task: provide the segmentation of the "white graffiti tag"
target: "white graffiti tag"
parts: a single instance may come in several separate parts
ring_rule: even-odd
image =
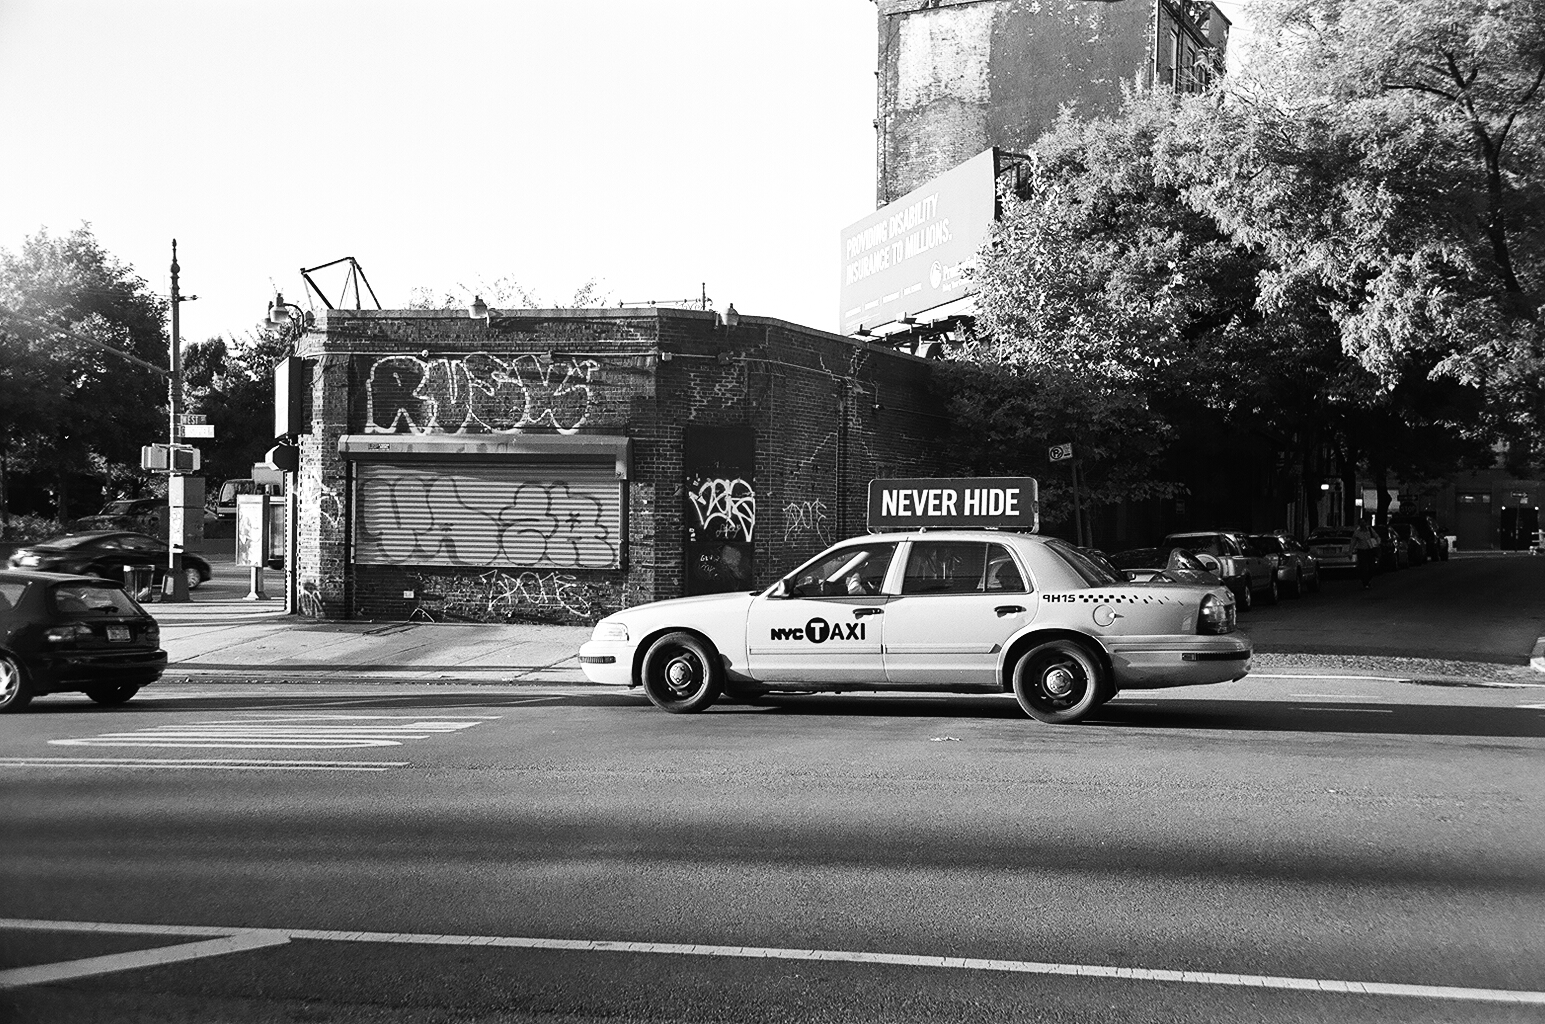
[[[372,364],[366,382],[366,433],[466,433],[517,432],[530,427],[551,427],[564,434],[574,433],[586,422],[592,398],[592,380],[600,364],[594,360],[543,361],[532,354],[503,359],[479,351],[462,358],[423,359],[408,355],[385,356]]]
[[[819,499],[811,501],[789,502],[782,508],[785,523],[784,540],[788,541],[795,534],[813,532],[821,542],[825,543],[825,529],[828,518],[825,503]]]
[[[706,533],[716,520],[724,525],[717,535],[724,539],[738,539],[748,542],[752,540],[756,519],[756,498],[754,490],[744,479],[716,479],[701,480],[688,494],[700,526]]]
[[[486,585],[488,594],[487,611],[490,617],[503,618],[530,608],[561,609],[577,616],[588,616],[591,611],[591,602],[587,593],[574,576],[568,574],[523,572],[517,576],[495,571],[479,577],[478,582]]]

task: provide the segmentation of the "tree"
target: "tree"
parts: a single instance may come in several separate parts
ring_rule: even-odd
[[[213,482],[250,476],[252,466],[274,443],[274,365],[289,353],[290,339],[278,331],[262,331],[230,344],[221,336],[188,346],[184,355],[184,376],[189,408],[203,413],[214,427],[214,439],[201,443],[204,473]]]
[[[0,251],[0,352],[6,365],[0,371],[0,474],[9,480],[16,471],[47,482],[55,517],[61,523],[70,517],[71,481],[82,478],[107,481],[110,466],[139,465],[139,447],[164,434],[165,377],[102,349],[114,349],[157,366],[166,363],[166,300],[148,291],[145,281],[102,249],[86,224],[65,236],[53,237],[45,229],[25,240],[19,252]],[[9,510],[10,488],[0,489],[0,517]]]
[[[497,309],[572,308],[599,308],[610,304],[609,295],[603,291],[599,281],[593,278],[582,283],[566,303],[550,304],[508,274],[494,279],[481,278],[471,287],[460,283],[447,290],[419,286],[410,291],[408,309],[440,309],[468,307],[475,298],[480,298],[490,307]]]
[[[1545,287],[1545,0],[1268,0],[1254,9],[1263,41],[1245,70],[1222,84],[1215,103],[1191,108],[1190,128],[1201,141],[1188,193],[1194,205],[1213,214],[1233,239],[1263,252],[1275,267],[1261,294],[1265,308],[1282,308],[1307,286],[1321,291],[1346,352],[1376,376],[1384,393],[1416,378],[1449,379],[1475,388],[1484,398],[1477,422],[1456,424],[1471,443],[1483,443],[1494,434],[1536,444],[1545,404],[1542,382],[1542,291]]]

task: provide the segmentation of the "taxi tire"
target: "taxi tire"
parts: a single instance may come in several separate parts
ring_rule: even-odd
[[[1274,570],[1269,583],[1261,602],[1267,605],[1275,605],[1279,603],[1280,599],[1280,592],[1278,583]]]
[[[1042,644],[1029,651],[1016,662],[1012,676],[1012,689],[1021,709],[1032,718],[1047,724],[1066,724],[1075,722],[1113,697],[1115,690],[1098,658],[1082,644],[1068,639],[1055,639]],[[1058,685],[1057,675],[1063,685],[1071,680],[1072,688],[1065,696],[1057,696],[1050,687]]]
[[[691,633],[673,632],[661,636],[652,643],[643,657],[640,667],[641,685],[648,699],[657,707],[671,713],[683,714],[704,711],[715,702],[723,687],[718,655],[706,641]]]
[[[1253,590],[1247,578],[1245,584],[1236,588],[1235,594],[1237,610],[1241,612],[1250,610],[1253,605]]]
[[[135,696],[140,690],[139,685],[127,684],[117,684],[90,687],[85,692],[92,701],[102,706],[115,706],[124,704]]]
[[[33,696],[33,691],[27,679],[25,670],[16,659],[0,653],[0,713],[18,712],[29,704]]]

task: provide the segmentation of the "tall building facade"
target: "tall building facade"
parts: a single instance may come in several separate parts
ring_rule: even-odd
[[[1230,23],[1213,4],[1191,0],[878,0],[877,206],[883,206],[989,148],[1025,152],[1067,106],[1085,116],[1116,111],[1122,100],[1123,85],[1199,91],[1222,62]]]

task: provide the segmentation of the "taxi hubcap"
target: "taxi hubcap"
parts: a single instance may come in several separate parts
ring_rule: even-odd
[[[1058,698],[1065,697],[1072,693],[1077,683],[1075,675],[1067,668],[1061,666],[1050,669],[1044,676],[1044,688],[1050,696]]]
[[[685,657],[678,657],[669,663],[665,671],[666,680],[673,689],[685,689],[693,684],[695,677],[694,669],[690,661]]]

